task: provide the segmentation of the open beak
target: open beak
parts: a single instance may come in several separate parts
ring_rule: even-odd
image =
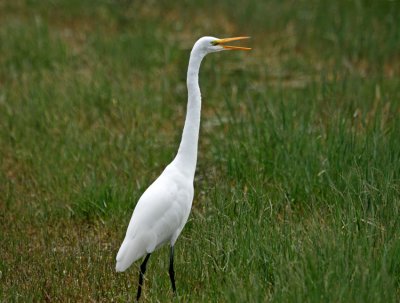
[[[226,45],[224,44],[230,42],[235,41],[248,39],[251,37],[232,37],[234,38],[230,38],[220,39],[216,40],[216,45],[221,45],[224,49],[231,50],[250,50],[252,49],[247,47],[235,46]]]

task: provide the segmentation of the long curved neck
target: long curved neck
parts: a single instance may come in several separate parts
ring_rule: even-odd
[[[178,152],[174,161],[180,170],[190,178],[194,178],[197,160],[198,143],[200,122],[201,104],[201,96],[198,79],[199,71],[201,62],[204,57],[204,55],[200,53],[194,48],[191,53],[189,63],[187,76],[188,101],[186,118],[181,141]]]

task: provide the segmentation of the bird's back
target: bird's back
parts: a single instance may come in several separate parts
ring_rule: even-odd
[[[125,238],[120,248],[116,258],[117,262],[116,271],[124,271],[134,262],[146,254],[150,253],[163,244],[169,241],[173,245],[180,233],[188,218],[190,211],[193,198],[193,181],[184,176],[176,169],[170,165],[164,171],[143,194],[137,203],[129,224]]]

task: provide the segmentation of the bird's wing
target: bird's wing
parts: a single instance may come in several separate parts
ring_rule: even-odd
[[[190,210],[193,197],[193,185],[185,180],[178,180],[168,175],[162,174],[144,193],[138,202],[133,213],[124,241],[117,255],[117,267],[123,268],[128,267],[135,261],[147,253],[149,253],[173,237],[177,230],[181,230],[187,219]]]

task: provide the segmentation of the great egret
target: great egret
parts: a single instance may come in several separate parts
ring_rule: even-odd
[[[137,300],[140,298],[144,275],[146,270],[146,265],[152,252],[167,242],[170,242],[170,259],[169,274],[173,292],[176,292],[173,263],[174,251],[174,245],[183,228],[187,221],[191,208],[194,192],[193,182],[196,167],[201,105],[201,95],[198,80],[199,69],[203,58],[210,53],[225,50],[249,50],[251,48],[225,45],[225,43],[238,40],[248,39],[250,37],[239,37],[220,39],[213,37],[202,37],[194,45],[190,55],[187,77],[188,100],[187,111],[181,142],[176,157],[165,169],[162,173],[148,188],[143,194],[136,205],[127,230],[125,238],[116,257],[116,272],[123,272],[134,262],[145,255],[146,256],[140,267]]]

